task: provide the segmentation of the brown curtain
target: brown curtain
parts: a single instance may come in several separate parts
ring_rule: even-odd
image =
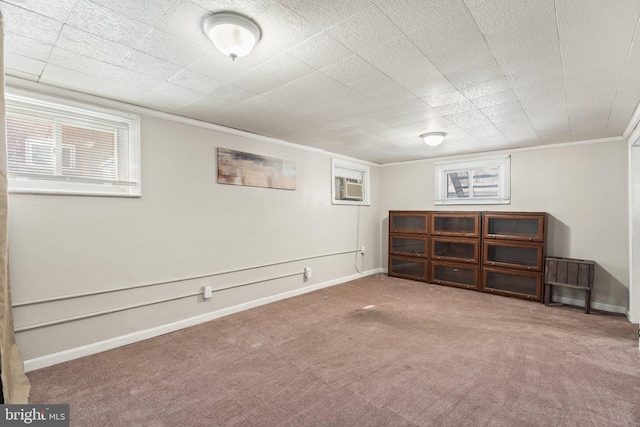
[[[7,173],[6,142],[6,126],[4,80],[4,24],[2,14],[0,13],[0,118],[0,371],[4,400],[6,404],[27,404],[31,386],[24,372],[24,366],[22,356],[15,340],[15,334],[13,321],[12,306],[9,278],[8,247],[8,220]]]

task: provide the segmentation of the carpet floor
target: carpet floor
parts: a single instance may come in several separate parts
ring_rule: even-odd
[[[624,317],[598,312],[586,315],[581,308],[557,307],[465,290],[399,279],[379,274],[246,311],[152,339],[28,373],[32,386],[31,403],[69,403],[72,427],[137,426],[510,426],[640,426],[640,352],[638,348],[638,328]]]

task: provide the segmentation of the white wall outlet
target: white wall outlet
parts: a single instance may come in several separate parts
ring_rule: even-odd
[[[365,246],[363,245],[360,250],[361,254],[363,254],[364,256],[365,252]]]
[[[304,270],[304,277],[308,279],[312,278],[313,273],[311,267],[306,267]]]
[[[205,299],[210,299],[212,296],[212,286],[206,286],[202,288],[203,298]]]

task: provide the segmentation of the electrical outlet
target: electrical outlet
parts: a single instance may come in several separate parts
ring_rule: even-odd
[[[305,278],[309,279],[311,278],[313,273],[311,267],[306,267],[304,270],[304,274]]]
[[[361,254],[363,254],[364,256],[365,252],[365,246],[363,245],[360,250]]]
[[[203,298],[206,299],[210,299],[212,296],[212,286],[206,286],[204,287],[203,288]]]

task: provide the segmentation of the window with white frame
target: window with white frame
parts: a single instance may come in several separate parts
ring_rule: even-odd
[[[332,158],[332,203],[346,205],[370,205],[369,166],[341,159]]]
[[[503,157],[485,158],[465,161],[447,162],[440,162],[435,164],[435,186],[434,190],[435,198],[434,203],[438,205],[451,204],[510,204],[510,156]]]
[[[140,141],[138,116],[43,95],[23,94],[17,90],[6,94],[7,161],[10,192],[124,196],[140,196]]]

